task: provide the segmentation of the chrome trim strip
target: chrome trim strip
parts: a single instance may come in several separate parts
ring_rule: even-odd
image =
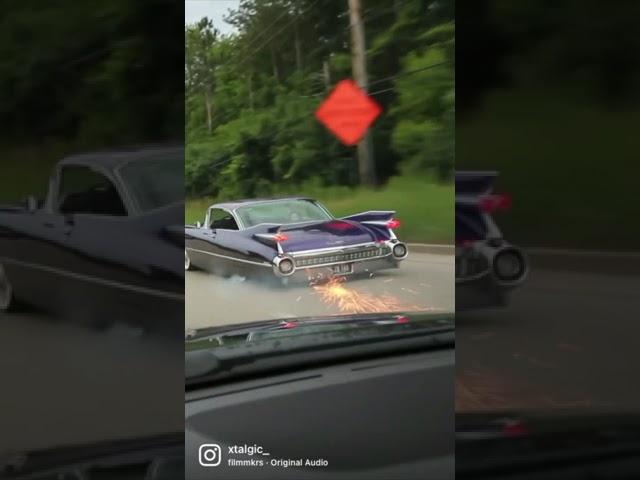
[[[389,228],[388,227],[387,225],[389,221],[373,220],[369,221],[365,220],[360,222],[362,224],[369,225],[373,225],[385,227]]]
[[[104,286],[147,295],[179,301],[183,302],[185,298],[184,294],[180,294],[163,291],[114,281],[92,276],[77,273],[52,267],[17,260],[8,258],[0,258],[0,261],[13,264],[58,275],[77,280],[93,283]]]
[[[296,270],[305,270],[310,269],[327,267],[335,265],[343,264],[348,263],[363,263],[369,261],[374,261],[386,258],[393,255],[390,253],[384,255],[373,257],[366,258],[362,259],[349,260],[345,261],[334,262],[322,264],[317,264],[306,266],[296,266]]]
[[[396,211],[382,211],[374,210],[372,211],[367,211],[361,212],[343,217],[341,218],[344,219],[348,219],[351,217],[359,216],[364,215],[370,214],[375,215],[379,215],[384,214],[384,215],[388,214],[392,214],[392,215],[396,213]]]
[[[272,267],[272,263],[263,263],[246,260],[214,253],[201,250],[190,247],[186,247],[186,249],[192,251],[204,254],[218,257],[236,261],[244,263],[256,265],[266,267]]]
[[[349,250],[356,250],[364,248],[372,247],[376,247],[379,245],[374,242],[368,242],[360,244],[353,245],[349,245],[341,247],[330,247],[318,249],[293,252],[289,251],[285,253],[297,258],[297,257],[304,256],[315,255],[320,252],[324,252],[331,253],[335,252],[338,253],[349,253]]]

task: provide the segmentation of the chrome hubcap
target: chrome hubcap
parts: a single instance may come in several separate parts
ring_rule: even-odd
[[[6,273],[3,265],[0,263],[0,309],[4,309],[8,308],[12,298],[12,288],[6,275]]]

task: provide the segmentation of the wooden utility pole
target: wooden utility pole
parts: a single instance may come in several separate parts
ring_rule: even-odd
[[[366,91],[368,90],[368,81],[366,65],[366,50],[364,26],[361,13],[362,9],[361,0],[348,0],[351,38],[352,69],[355,82]],[[360,182],[365,185],[374,186],[377,184],[377,180],[371,135],[368,131],[367,133],[357,146],[358,158],[358,167]]]
[[[325,89],[325,91],[327,94],[330,90],[331,83],[330,70],[329,62],[325,59],[323,62],[323,78]]]

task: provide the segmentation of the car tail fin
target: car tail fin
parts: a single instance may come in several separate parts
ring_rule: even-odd
[[[498,174],[497,172],[489,171],[463,171],[455,173],[455,193],[456,197],[463,196],[472,196],[487,195],[491,193]]]
[[[259,233],[252,235],[255,239],[261,242],[271,246],[275,246],[280,244],[289,240],[289,236],[285,233],[281,232],[274,233]]]
[[[362,223],[373,222],[387,222],[392,220],[396,212],[394,211],[367,211],[341,218],[343,220],[347,220],[354,221]]]
[[[501,210],[506,210],[510,208],[512,203],[511,196],[507,194],[493,194],[494,183],[498,173],[486,171],[488,172],[456,172],[455,184],[456,190],[456,206],[462,205],[476,207],[481,211],[487,213],[492,213]]]

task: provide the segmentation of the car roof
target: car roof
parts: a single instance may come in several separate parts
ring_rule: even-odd
[[[151,146],[127,147],[122,149],[85,153],[72,155],[64,158],[58,164],[62,166],[66,165],[83,166],[95,166],[104,168],[108,170],[113,170],[119,167],[125,163],[153,158],[166,158],[168,154],[184,156],[184,148],[181,146],[163,146]]]
[[[228,210],[233,210],[239,207],[248,205],[264,203],[281,201],[288,200],[299,200],[316,201],[310,197],[294,196],[287,196],[285,197],[272,197],[249,199],[243,199],[227,202],[214,204],[209,208],[222,208]]]

